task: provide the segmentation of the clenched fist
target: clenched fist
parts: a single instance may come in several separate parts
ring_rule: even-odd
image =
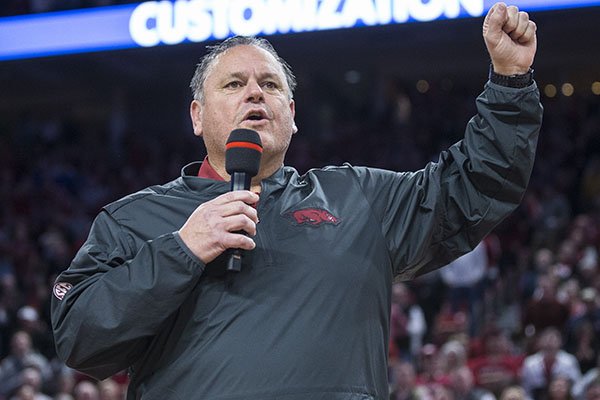
[[[520,11],[516,6],[508,6],[504,3],[496,3],[489,11],[483,23],[483,35],[492,63],[495,72],[502,75],[526,74],[533,63],[537,47],[536,24],[529,19],[529,15],[525,12]]]
[[[255,246],[253,239],[239,232],[243,231],[253,237],[256,233],[256,225],[258,221],[257,210],[250,205],[257,203],[260,197],[251,191],[237,190],[219,196],[212,200],[202,204],[194,211],[179,231],[180,237],[190,250],[206,264],[213,260],[226,250],[230,248],[237,248],[245,250],[252,250]]]

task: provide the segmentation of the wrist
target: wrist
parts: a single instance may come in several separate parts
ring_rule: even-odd
[[[489,79],[491,82],[502,86],[514,88],[525,88],[533,83],[533,69],[529,68],[529,70],[524,72],[520,71],[517,73],[504,73],[505,71],[500,72],[492,65],[490,65],[489,75]]]

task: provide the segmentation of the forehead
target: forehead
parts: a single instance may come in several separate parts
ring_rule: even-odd
[[[252,74],[263,75],[267,74],[279,76],[281,80],[285,80],[285,76],[282,68],[280,64],[271,53],[263,49],[253,45],[240,45],[229,49],[218,55],[210,67],[207,76],[207,80],[222,78],[234,74]]]

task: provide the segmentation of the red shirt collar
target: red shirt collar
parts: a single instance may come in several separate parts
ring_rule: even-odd
[[[215,169],[210,165],[208,158],[208,156],[206,156],[203,161],[199,169],[197,177],[203,178],[221,181],[225,181],[225,179],[217,173]]]

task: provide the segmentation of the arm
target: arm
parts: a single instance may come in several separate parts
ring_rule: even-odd
[[[58,277],[52,302],[52,323],[59,357],[72,367],[97,378],[102,379],[128,367],[140,359],[156,335],[170,322],[197,284],[206,264],[230,247],[254,248],[253,240],[236,232],[242,230],[255,235],[256,210],[248,205],[258,201],[258,195],[248,191],[236,191],[219,196],[198,206],[191,214],[178,232],[167,233],[150,240],[140,238],[105,209],[94,222],[89,237],[77,254],[70,267]],[[119,211],[128,224],[152,224],[140,206],[132,204],[139,211],[129,213]]]
[[[419,172],[399,174],[374,170],[357,170],[363,191],[381,222],[383,235],[387,242],[395,275],[408,278],[430,271],[443,265],[474,248],[490,230],[518,206],[527,186],[533,165],[536,144],[542,117],[542,108],[539,102],[539,93],[535,83],[519,89],[488,82],[484,91],[477,99],[477,114],[467,125],[464,139],[442,153],[437,163],[431,163]],[[536,50],[535,24],[515,8],[498,3],[489,12],[484,23],[484,36],[491,57],[494,70],[497,74],[523,74],[529,71]]]
[[[144,243],[139,249],[135,248],[132,235],[107,212],[103,211],[94,221],[89,237],[77,254],[70,267],[57,278],[57,285],[68,290],[61,300],[56,294],[52,299],[52,322],[58,355],[70,366],[94,377],[102,379],[128,367],[143,354],[148,344],[161,326],[180,306],[197,282],[205,266],[184,247],[176,234],[170,233]]]

